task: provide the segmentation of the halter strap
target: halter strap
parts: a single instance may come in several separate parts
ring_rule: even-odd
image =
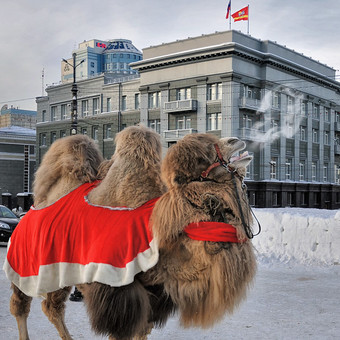
[[[201,179],[206,179],[208,176],[211,170],[219,166],[223,166],[227,168],[228,168],[228,163],[224,160],[220,150],[217,144],[214,144],[214,145],[217,155],[216,161],[212,164],[204,171],[202,171],[201,176],[200,174]]]

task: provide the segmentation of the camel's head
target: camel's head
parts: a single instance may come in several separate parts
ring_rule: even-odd
[[[116,149],[112,161],[114,162],[118,162],[122,160],[125,160],[132,163],[136,161],[142,161],[146,167],[149,163],[151,165],[156,163],[160,163],[161,155],[161,148],[160,135],[153,130],[142,125],[138,125],[136,126],[131,126],[126,128],[117,134],[115,140],[116,145]]]
[[[176,144],[169,149],[162,165],[162,171],[163,179],[166,183],[169,189],[173,187],[184,185],[194,181],[203,180],[210,180],[215,182],[222,183],[231,180],[232,176],[231,172],[235,173],[240,177],[244,178],[247,165],[251,162],[252,157],[245,153],[239,156],[232,156],[245,148],[246,144],[242,141],[235,137],[228,137],[219,139],[215,136],[210,134],[192,134],[186,136]]]

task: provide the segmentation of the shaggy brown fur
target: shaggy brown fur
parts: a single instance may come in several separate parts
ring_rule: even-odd
[[[48,206],[80,185],[87,182],[91,182],[95,180],[97,176],[97,170],[103,159],[103,158],[96,144],[89,137],[82,135],[75,135],[56,140],[52,145],[43,158],[42,162],[35,175],[34,188],[34,207],[41,208]],[[48,293],[46,298],[42,303],[42,308],[44,312],[57,329],[62,339],[69,340],[71,337],[64,323],[65,301],[72,287],[66,287],[51,293]],[[10,311],[16,318],[18,326],[20,340],[28,340],[27,319],[30,310],[30,306],[32,298],[27,296],[12,284],[13,293],[10,302]]]
[[[111,161],[103,167],[103,173],[107,172],[106,176],[98,186],[89,193],[88,198],[91,203],[96,205],[137,207],[150,200],[160,196],[166,191],[160,175],[161,145],[159,135],[152,130],[141,126],[139,127],[134,126],[125,129],[116,136],[116,149]],[[173,303],[165,293],[162,286],[154,287],[143,287],[137,277],[133,283],[123,287],[112,287],[102,284],[96,283],[84,286],[82,290],[93,330],[97,333],[104,335],[109,335],[118,339],[129,339],[136,335],[143,337],[150,331],[153,322],[161,325],[173,311]]]
[[[221,319],[226,312],[231,313],[245,296],[247,288],[255,275],[256,267],[255,257],[251,243],[246,237],[241,221],[241,213],[247,222],[251,225],[251,217],[246,195],[241,186],[242,182],[240,178],[244,176],[246,167],[251,160],[249,156],[234,162],[232,166],[240,176],[235,179],[238,191],[241,198],[242,213],[239,209],[232,174],[220,165],[209,172],[208,181],[199,181],[200,174],[210,166],[216,160],[215,142],[219,146],[224,159],[228,161],[233,153],[245,147],[245,143],[235,138],[218,139],[212,135],[200,134],[187,136],[170,148],[162,164],[162,174],[169,190],[156,204],[152,217],[154,235],[158,239],[160,248],[160,259],[157,265],[144,275],[146,282],[163,282],[166,291],[179,308],[182,326],[192,326],[209,327],[215,322]],[[228,243],[196,241],[188,238],[184,232],[185,226],[192,222],[201,221],[223,221],[233,225],[237,230],[238,237],[246,242],[243,243]]]
[[[97,177],[97,172],[103,158],[97,146],[93,140],[84,135],[76,135],[59,139],[53,143],[48,151],[43,158],[42,162],[37,171],[35,176],[35,180],[33,185],[34,199],[34,204],[36,208],[43,208],[53,203],[59,198],[65,195],[77,187],[81,184],[94,181]]]

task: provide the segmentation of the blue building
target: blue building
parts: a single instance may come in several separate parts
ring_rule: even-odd
[[[94,39],[93,40],[85,41],[79,44],[78,49],[73,51],[76,55],[76,65],[80,64],[76,69],[76,80],[82,80],[97,76],[102,73],[104,73],[108,76],[117,77],[138,74],[138,71],[130,68],[130,63],[142,60],[142,52],[137,49],[132,43],[131,40],[123,39],[118,39],[105,41]],[[62,60],[61,67],[61,75],[62,83],[64,83],[73,81],[73,68]],[[74,60],[71,58],[67,60],[72,66]]]
[[[4,127],[17,126],[30,129],[35,129],[37,121],[37,111],[27,110],[12,107],[8,107],[8,105],[3,105],[0,111],[0,128]]]

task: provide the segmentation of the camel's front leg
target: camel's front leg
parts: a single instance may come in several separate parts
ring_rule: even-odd
[[[65,324],[64,318],[65,316],[65,306],[66,308],[65,302],[71,290],[71,287],[66,287],[64,288],[47,294],[47,298],[42,302],[42,309],[45,314],[48,318],[51,323],[55,326],[62,340],[73,340]]]
[[[17,322],[19,334],[19,340],[29,340],[27,325],[27,319],[30,311],[30,307],[32,299],[32,297],[27,296],[12,283],[13,293],[10,300],[10,310],[11,314],[15,317]]]

